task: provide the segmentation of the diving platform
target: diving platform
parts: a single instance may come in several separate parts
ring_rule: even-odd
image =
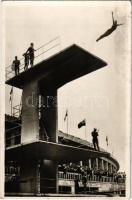
[[[5,159],[10,160],[15,160],[19,161],[25,159],[32,160],[45,159],[57,161],[62,162],[75,162],[79,160],[86,160],[89,158],[105,157],[108,158],[110,157],[110,153],[105,152],[101,151],[90,150],[88,149],[80,148],[72,146],[61,144],[51,142],[43,141],[39,140],[31,143],[25,144],[21,144],[14,146],[6,148],[6,155]]]
[[[42,78],[44,79],[40,81],[46,86],[51,86],[55,88],[53,89],[57,89],[67,83],[87,74],[95,71],[107,65],[107,63],[101,59],[96,56],[92,54],[75,44],[73,44],[67,48],[62,51],[35,65],[27,70],[22,72],[18,75],[11,78],[6,81],[6,84],[22,89],[23,89],[25,85],[29,82],[34,79],[38,80],[38,79]]]

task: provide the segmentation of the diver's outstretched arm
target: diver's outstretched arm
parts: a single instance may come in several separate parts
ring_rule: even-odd
[[[120,23],[122,24],[117,24],[117,26],[124,25],[124,23]]]
[[[114,18],[113,13],[112,11],[112,15],[113,25],[115,21]]]

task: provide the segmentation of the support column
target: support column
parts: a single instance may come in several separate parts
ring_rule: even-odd
[[[112,164],[112,172],[114,172],[114,166]]]
[[[44,159],[41,164],[40,171],[40,192],[43,193],[58,193],[58,166],[56,162],[49,160]]]
[[[35,81],[29,83],[25,86],[23,90],[22,97],[22,126],[21,139],[21,143],[26,143],[37,140],[39,137],[39,115],[37,103],[38,103],[38,83]]]
[[[102,164],[102,170],[106,169],[105,168],[104,164],[104,160],[103,159],[101,160]]]
[[[30,193],[34,193],[38,195],[40,193],[57,193],[58,191],[58,166],[56,162],[49,160],[45,160],[41,161],[40,165],[38,164],[39,160],[39,156],[37,161],[32,160],[28,161],[23,160],[21,164],[21,172],[22,170],[21,176],[22,180],[23,180],[20,185],[20,190],[21,192]],[[38,101],[38,97],[40,94],[40,84],[36,81],[34,81],[29,83],[23,88],[22,103],[23,107],[22,108],[22,126],[21,143],[26,143],[40,139],[40,133],[39,129],[40,123],[39,118]],[[46,131],[49,138],[48,140],[56,143],[58,140],[58,134],[57,129],[58,131],[57,124],[58,126],[57,118],[58,120],[57,111],[57,90],[51,90],[45,89],[43,95],[46,100],[46,104],[42,106],[41,114],[41,118],[43,126]],[[42,129],[42,134],[46,134],[43,131]],[[42,95],[43,91],[41,94]]]
[[[108,162],[106,160],[106,168],[108,171]]]
[[[112,174],[112,164],[110,164],[110,171]]]
[[[38,166],[37,161],[31,160],[25,160],[24,162],[20,163],[21,167],[21,171],[20,186],[20,193],[24,193],[35,194],[35,196],[38,192],[38,186],[37,186],[38,184],[37,179],[38,181],[37,173],[38,169],[37,168]]]
[[[116,167],[113,167],[115,173],[116,171],[117,173],[117,171]]]
[[[91,170],[91,158],[89,158],[89,167]]]
[[[54,142],[58,142],[58,131],[57,133],[58,127],[57,128],[58,124],[58,120],[57,122],[58,117],[57,114],[58,116],[57,105],[58,107],[57,102],[57,90],[53,90],[55,91],[45,91],[44,95],[43,93],[42,96],[43,100],[45,105],[42,107],[41,112],[41,120],[43,123],[43,125],[45,129],[47,135],[49,139],[49,141]]]
[[[104,169],[105,171],[107,167],[106,166],[106,162],[107,161],[103,160],[104,164]]]
[[[98,162],[98,158],[96,158],[96,164],[97,170],[99,166]]]
[[[58,142],[58,126],[57,128],[58,122],[58,118],[57,113],[58,115],[57,107],[58,109],[57,98],[57,90],[52,90],[52,88],[49,89],[45,88],[45,90],[40,92],[42,96],[44,103],[44,105],[41,110],[41,120],[46,131],[48,137],[48,141],[53,142]],[[40,171],[40,192],[43,193],[58,193],[58,167],[57,162],[51,160],[43,159],[41,164]],[[42,87],[41,84],[40,87]]]

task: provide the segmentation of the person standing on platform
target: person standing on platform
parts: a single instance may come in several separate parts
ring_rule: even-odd
[[[24,70],[27,70],[28,69],[29,61],[29,54],[27,53],[25,53],[23,54],[24,58]]]
[[[26,53],[29,53],[30,65],[32,67],[33,67],[34,61],[34,51],[37,51],[34,49],[34,45],[35,44],[31,43],[29,48],[27,49]]]
[[[21,65],[20,60],[17,59],[17,56],[15,56],[15,59],[12,64],[12,70],[16,71],[15,72],[16,77],[19,73],[20,63]]]
[[[93,143],[94,149],[99,151],[98,138],[98,132],[96,128],[95,127],[91,134],[93,138],[92,142],[93,140]]]

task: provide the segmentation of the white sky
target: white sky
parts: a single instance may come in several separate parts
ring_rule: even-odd
[[[58,125],[60,130],[66,132],[66,122],[64,122],[64,117],[67,107],[69,112],[69,134],[85,139],[85,128],[77,129],[77,123],[86,118],[87,124],[87,140],[91,142],[91,132],[94,127],[96,127],[100,130],[99,135],[99,142],[100,146],[112,152],[119,162],[121,166],[121,170],[126,171],[127,167],[129,140],[128,128],[129,106],[130,70],[130,64],[128,64],[130,57],[130,19],[131,15],[130,10],[130,2],[124,2],[104,1],[102,2],[44,2],[36,3],[30,2],[26,3],[18,2],[17,3],[13,2],[3,3],[5,16],[5,58],[6,66],[10,65],[16,54],[20,58],[31,42],[34,42],[36,49],[40,46],[58,35],[61,37],[61,49],[62,49],[74,43],[84,48],[95,55],[101,58],[108,63],[108,66],[85,76],[66,85],[59,89],[58,93],[59,101],[59,109],[58,107],[59,120]],[[111,12],[114,11],[114,16],[118,21],[118,23],[124,23],[124,25],[117,28],[117,30],[108,37],[96,43],[96,39],[108,29],[112,24]],[[10,113],[10,104],[9,99],[10,87],[6,85],[6,113]],[[20,93],[16,88],[13,103],[14,105],[18,104],[20,100],[19,96]],[[109,141],[109,145],[107,148],[105,139],[107,134]]]

